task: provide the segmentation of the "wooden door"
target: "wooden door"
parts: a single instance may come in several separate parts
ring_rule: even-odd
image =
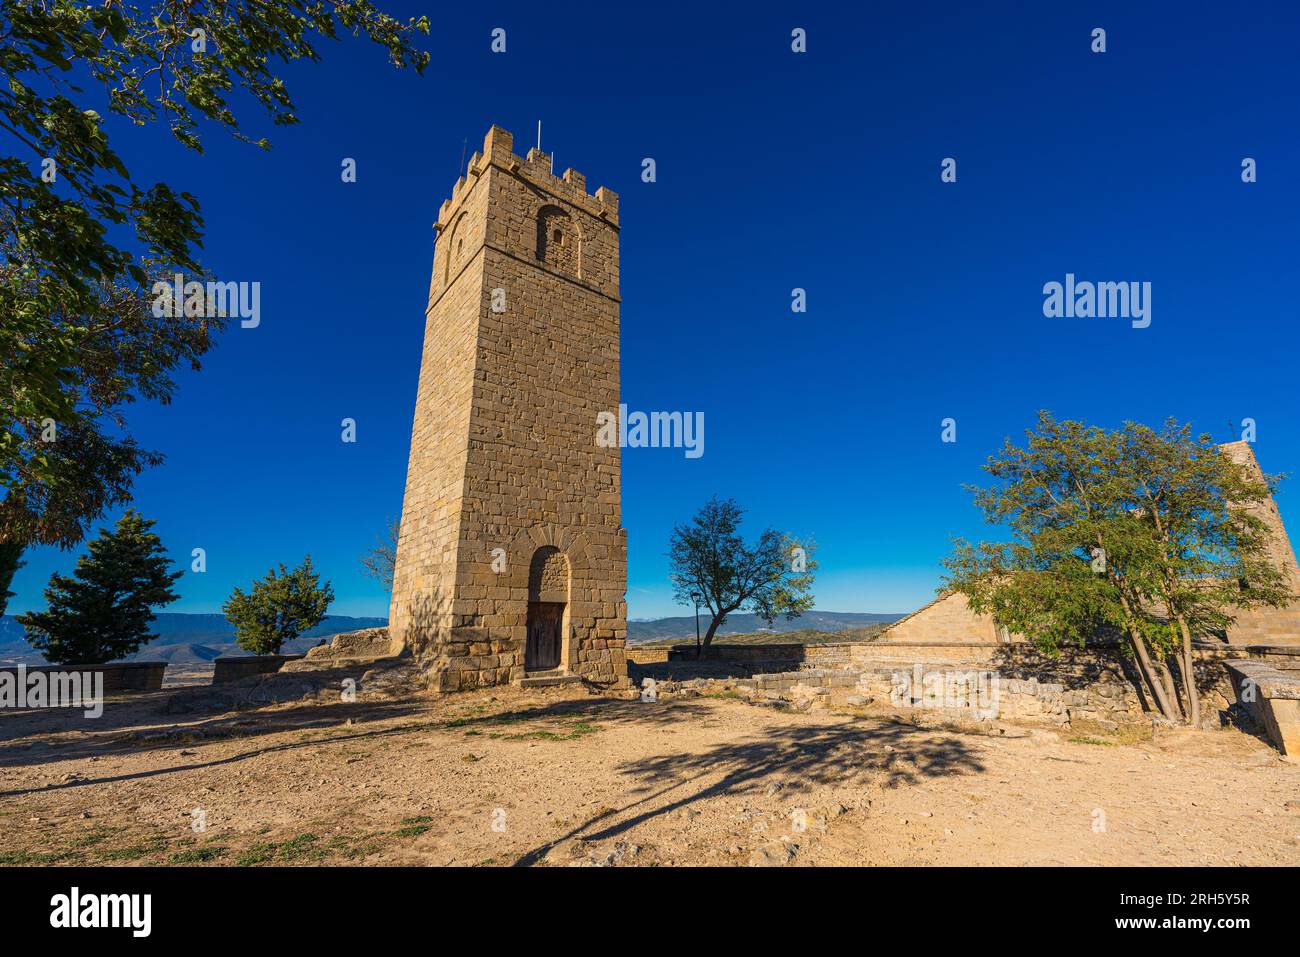
[[[525,660],[525,670],[529,672],[559,668],[561,658],[563,613],[565,607],[564,603],[546,602],[531,602],[529,606],[527,638]]]

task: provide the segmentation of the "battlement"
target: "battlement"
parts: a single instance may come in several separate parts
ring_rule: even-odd
[[[476,151],[470,158],[466,175],[459,178],[453,188],[451,196],[441,204],[435,228],[440,232],[449,225],[451,219],[479,178],[492,166],[525,180],[534,186],[618,228],[618,194],[603,186],[592,193],[587,192],[585,175],[571,168],[558,177],[554,174],[552,156],[536,148],[531,148],[523,158],[513,153],[513,135],[495,124],[486,134],[482,152]]]
[[[1259,471],[1259,467],[1252,448],[1248,442],[1240,440],[1218,444],[1218,448],[1220,452],[1226,455],[1235,463],[1254,470]]]

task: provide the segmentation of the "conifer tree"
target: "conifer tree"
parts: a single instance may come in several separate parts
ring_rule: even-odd
[[[155,608],[179,599],[171,588],[182,572],[169,572],[170,563],[158,537],[150,531],[155,523],[128,509],[111,532],[102,528],[99,537],[88,544],[89,554],[80,557],[72,577],[54,573],[45,592],[48,610],[20,615],[17,620],[26,628],[28,641],[50,661],[59,664],[99,664],[128,656],[158,636],[149,632]]]
[[[279,654],[283,645],[320,623],[334,597],[331,585],[327,582],[322,586],[308,554],[301,566],[290,570],[280,563],[278,574],[273,568],[262,578],[255,581],[247,594],[237,587],[223,606],[223,613],[235,628],[237,645],[255,655]]]

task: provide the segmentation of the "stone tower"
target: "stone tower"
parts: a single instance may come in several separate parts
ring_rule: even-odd
[[[597,444],[597,413],[619,410],[619,232],[617,195],[604,187],[589,195],[583,175],[569,169],[556,178],[549,156],[534,148],[523,159],[512,152],[512,134],[494,125],[440,212],[390,613],[392,641],[429,665],[433,690],[447,691],[499,684],[578,681],[626,688],[626,538],[620,515],[620,449]]]
[[[1284,608],[1253,608],[1236,611],[1236,621],[1228,630],[1227,637],[1231,644],[1300,644],[1300,603],[1294,603]],[[1287,576],[1292,594],[1300,593],[1300,570],[1293,547],[1282,521],[1276,502],[1270,498],[1255,508],[1255,513],[1267,528],[1269,537],[1268,552],[1272,564]],[[1243,440],[1220,445],[1221,451],[1238,464],[1243,466],[1258,479],[1262,479],[1262,472],[1250,444]]]

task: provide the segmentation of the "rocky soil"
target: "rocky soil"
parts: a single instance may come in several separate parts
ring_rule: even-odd
[[[892,714],[887,704],[810,710],[746,703],[733,692],[668,694],[653,702],[591,694],[580,688],[526,691],[505,688],[433,698],[422,692],[409,665],[397,664],[262,677],[219,689],[189,687],[111,700],[98,721],[70,712],[0,713],[0,864],[358,864],[604,866],[736,864],[1175,865],[1300,863],[1300,769],[1248,730],[1121,729],[950,723],[940,716]]]

